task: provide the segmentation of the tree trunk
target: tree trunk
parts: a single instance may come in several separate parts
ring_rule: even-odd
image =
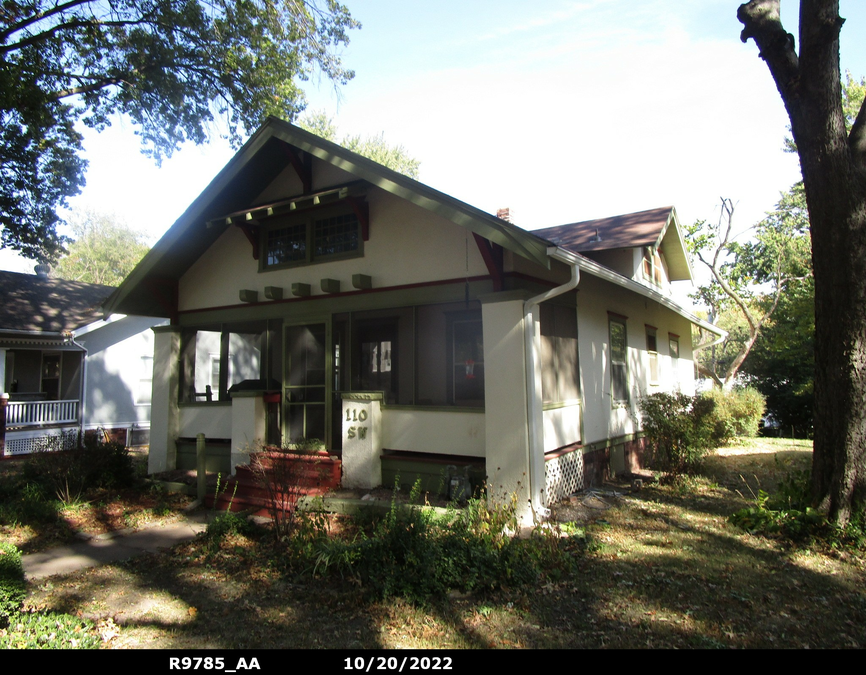
[[[783,31],[778,12],[779,0],[754,0],[741,6],[737,16],[744,25],[741,39],[754,38],[775,81],[790,118],[793,136],[799,153],[810,219],[816,307],[815,437],[812,478],[814,504],[828,508],[830,519],[844,526],[854,512],[866,506],[866,174],[858,124],[848,137],[842,112],[838,38],[843,20],[839,18],[838,0],[801,0],[800,25],[800,55],[795,54],[793,37]]]

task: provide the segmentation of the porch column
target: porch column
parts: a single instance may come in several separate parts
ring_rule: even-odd
[[[264,445],[266,438],[266,424],[267,412],[264,400],[264,391],[240,391],[232,393],[231,422],[231,466],[233,475],[237,464],[248,464],[250,453],[260,450]]]
[[[157,326],[152,328],[154,335],[154,347],[151,416],[150,447],[147,472],[152,473],[175,469],[177,453],[176,443],[179,433],[179,408],[180,328],[176,326]]]
[[[517,496],[518,518],[524,523],[531,523],[528,417],[528,404],[526,390],[525,341],[523,329],[524,302],[532,295],[525,291],[508,291],[480,296],[482,311],[485,378],[485,429],[488,496],[496,503],[509,503],[513,494]]]

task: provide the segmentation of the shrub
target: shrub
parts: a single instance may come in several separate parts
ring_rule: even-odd
[[[729,391],[713,389],[700,395],[706,399],[711,400],[715,403],[710,419],[712,427],[713,441],[717,446],[729,444],[738,437],[754,437],[758,435],[760,422],[766,409],[766,402],[764,396],[755,389],[748,387]]]
[[[715,404],[713,399],[679,393],[657,393],[642,398],[639,402],[643,430],[647,437],[652,451],[651,464],[657,468],[675,476],[693,470],[713,446],[713,437],[711,420]]]
[[[71,616],[67,614],[51,613],[19,613],[14,616],[6,630],[0,630],[0,649],[98,649],[101,641],[92,622],[86,619]]]
[[[134,466],[127,449],[123,444],[115,442],[100,442],[94,437],[86,437],[84,445],[70,450],[64,449],[69,440],[60,436],[46,438],[39,449],[29,456],[23,470],[23,476],[26,481],[41,488],[46,495],[52,495],[66,504],[79,501],[86,490],[92,488],[107,488],[128,487],[135,482]]]
[[[20,608],[26,594],[23,569],[20,552],[13,544],[6,542],[0,542],[0,626],[4,625]]]
[[[351,542],[322,539],[317,550],[316,570],[321,573],[336,572],[354,579],[374,598],[400,597],[423,604],[443,597],[450,591],[472,592],[535,583],[544,572],[560,568],[566,555],[560,551],[558,537],[539,537],[523,540],[514,539],[505,531],[509,525],[516,529],[515,504],[494,508],[484,499],[471,499],[464,510],[451,509],[444,515],[437,515],[429,508],[398,503],[393,497],[390,509],[371,526],[371,530]]]

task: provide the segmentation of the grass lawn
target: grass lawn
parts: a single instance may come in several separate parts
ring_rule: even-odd
[[[588,545],[574,549],[572,570],[549,575],[531,588],[507,588],[479,595],[454,595],[431,606],[416,606],[402,600],[370,601],[356,583],[286,574],[268,539],[229,535],[217,549],[199,539],[162,554],[33,583],[27,604],[89,617],[100,623],[109,648],[584,648],[799,648],[866,647],[866,553],[809,547],[747,534],[727,523],[727,515],[749,504],[759,489],[771,491],[788,470],[808,467],[812,445],[806,442],[762,439],[719,451],[706,462],[702,475],[678,486],[648,485],[633,493],[627,485],[612,484],[583,500],[592,507],[580,510],[585,519],[565,530],[585,534]]]

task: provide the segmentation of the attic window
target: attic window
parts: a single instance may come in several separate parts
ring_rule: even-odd
[[[263,230],[263,244],[262,269],[280,268],[362,255],[362,238],[361,225],[356,214],[351,211],[336,210],[324,213],[319,212],[292,217],[279,218],[273,225]]]
[[[645,279],[657,285],[662,285],[662,263],[659,251],[651,247],[645,247],[643,259],[643,275]]]

